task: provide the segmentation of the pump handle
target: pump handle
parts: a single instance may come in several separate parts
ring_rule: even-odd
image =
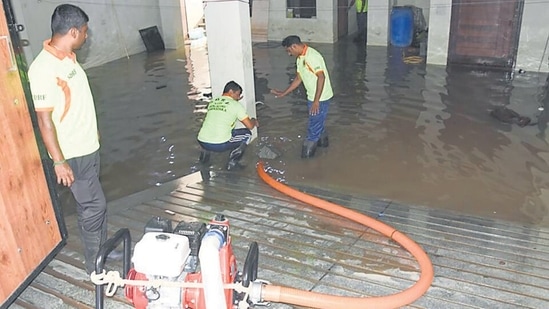
[[[249,288],[250,282],[257,280],[259,251],[257,242],[253,241],[255,242],[250,243],[249,250],[247,255],[245,261],[242,272],[242,285]]]

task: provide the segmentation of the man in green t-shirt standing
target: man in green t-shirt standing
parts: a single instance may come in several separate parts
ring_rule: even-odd
[[[231,149],[227,166],[228,171],[242,166],[238,163],[243,155],[245,149],[251,138],[251,130],[258,126],[258,121],[254,118],[249,117],[244,107],[238,102],[242,97],[242,87],[234,81],[230,81],[225,85],[222,96],[214,99],[208,104],[207,113],[197,138],[198,142],[203,150],[200,157],[201,164],[209,162],[209,152],[223,152]],[[236,121],[240,121],[246,128],[235,129]]]
[[[325,122],[331,100],[333,96],[333,92],[329,75],[322,55],[316,50],[301,42],[300,36],[292,35],[287,37],[282,41],[282,45],[290,55],[296,57],[297,74],[295,78],[285,91],[281,91],[273,88],[270,92],[278,97],[282,97],[293,91],[302,83],[306,90],[309,115],[307,137],[303,144],[301,158],[309,158],[314,156],[317,146],[326,147],[329,145],[327,133],[325,129]]]
[[[355,5],[356,9],[357,34],[353,40],[356,43],[366,43],[367,39],[367,24],[368,14],[367,16],[368,8],[368,0],[351,0],[349,5],[349,9]]]

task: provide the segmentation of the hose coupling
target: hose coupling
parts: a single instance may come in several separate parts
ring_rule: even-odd
[[[252,282],[251,281],[249,288],[248,301],[250,301],[253,305],[266,306],[270,304],[269,302],[263,301],[262,297],[263,287],[268,284],[270,284],[271,283],[265,280],[258,279]]]

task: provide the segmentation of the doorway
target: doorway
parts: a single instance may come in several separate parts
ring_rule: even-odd
[[[448,64],[461,64],[478,65],[505,68],[514,68],[516,59],[523,7],[523,1],[516,0],[489,2],[478,0],[453,0],[450,29],[450,35],[448,55]]]
[[[337,8],[338,28],[337,37],[340,38],[347,35],[348,33],[348,11],[349,13],[348,6],[348,1],[346,0],[338,0]]]

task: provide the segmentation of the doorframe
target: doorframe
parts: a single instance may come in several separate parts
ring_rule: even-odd
[[[338,39],[348,35],[349,33],[349,10],[347,5],[342,5],[347,3],[347,0],[338,0],[336,1],[337,21],[337,37]]]

